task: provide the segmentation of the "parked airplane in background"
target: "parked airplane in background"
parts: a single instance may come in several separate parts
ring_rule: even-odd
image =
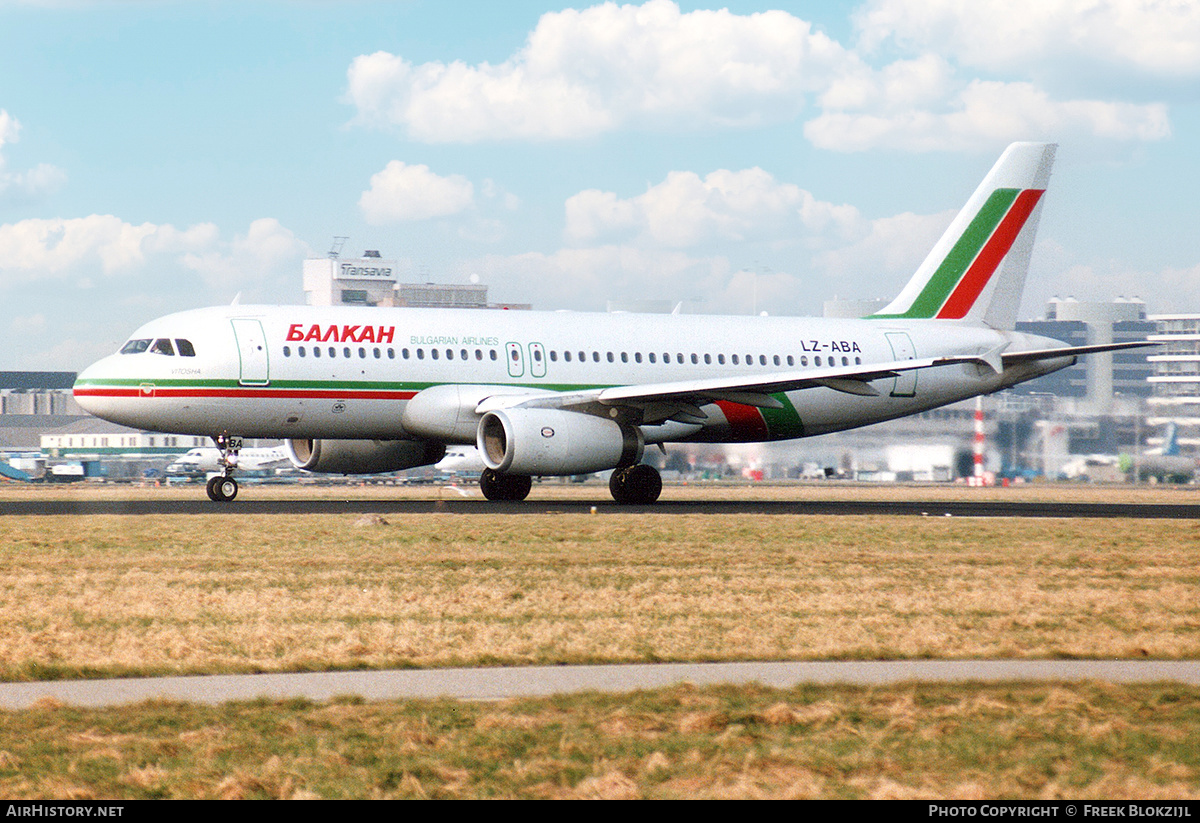
[[[619,503],[651,503],[662,491],[658,471],[640,462],[647,446],[685,441],[750,442],[791,439],[865,426],[1003,389],[1073,364],[1077,355],[1143,344],[1068,347],[1062,342],[1013,331],[1041,205],[1055,151],[1053,144],[1017,143],[1007,149],[894,302],[865,319],[611,314],[298,306],[229,306],[180,312],[145,324],[119,350],[81,373],[73,390],[80,405],[98,417],[142,429],[212,436],[222,450],[227,471],[208,483],[212,500],[231,500],[238,492],[232,469],[243,437],[284,438],[295,466],[315,472],[378,473],[437,463],[451,444],[476,444],[484,461],[481,490],[491,500],[524,500],[533,476],[576,475],[613,469],[609,489]]]
[[[213,472],[224,472],[226,468],[224,455],[221,449],[214,447],[193,448],[166,467],[167,474],[203,474]],[[243,448],[238,452],[236,468],[251,471],[291,465],[288,450],[283,445],[269,448]]]

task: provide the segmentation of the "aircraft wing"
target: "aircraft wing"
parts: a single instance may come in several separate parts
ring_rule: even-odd
[[[637,384],[559,393],[493,395],[485,398],[476,408],[477,413],[503,408],[560,408],[607,416],[612,408],[625,408],[638,411],[642,423],[656,423],[668,420],[680,422],[703,422],[707,417],[700,407],[713,402],[726,401],[763,408],[782,408],[783,404],[772,395],[776,393],[822,387],[848,394],[869,397],[880,394],[870,382],[897,376],[902,372],[957,364],[983,365],[998,373],[1007,366],[1022,362],[1069,357],[1092,353],[1159,345],[1149,341],[1128,342],[1008,352],[1002,347],[987,352],[868,364],[652,384]]]
[[[876,396],[880,393],[870,385],[871,381],[898,376],[901,372],[962,363],[984,364],[997,371],[1001,368],[998,351],[984,354],[949,356],[869,364],[651,384],[639,384],[561,393],[506,395],[494,395],[484,399],[476,408],[477,413],[503,408],[560,408],[607,415],[607,409],[624,407],[640,410],[643,423],[654,423],[670,419],[682,422],[699,422],[708,418],[699,406],[719,401],[726,401],[764,408],[782,408],[783,404],[771,395],[776,393],[822,387],[857,396]]]

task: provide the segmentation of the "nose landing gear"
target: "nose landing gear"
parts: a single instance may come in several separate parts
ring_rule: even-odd
[[[213,477],[208,480],[206,491],[211,501],[218,502],[229,502],[236,498],[238,491],[238,484],[232,475],[238,463],[238,454],[243,442],[241,437],[233,437],[225,435],[220,435],[213,438],[222,453],[221,462],[225,473]]]

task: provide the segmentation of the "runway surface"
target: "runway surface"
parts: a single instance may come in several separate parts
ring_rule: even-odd
[[[101,707],[137,703],[152,699],[212,704],[261,698],[326,700],[341,696],[358,696],[367,700],[451,698],[473,700],[491,700],[596,691],[617,693],[682,684],[756,684],[784,689],[806,683],[826,684],[881,685],[908,682],[987,682],[1038,681],[1178,682],[1200,686],[1200,661],[1077,661],[999,660],[989,661],[765,662],[678,664],[557,666],[499,668],[366,671],[288,674],[227,675],[0,684],[0,709],[21,710],[46,697],[79,707]]]
[[[539,500],[535,498],[519,503],[486,501],[481,499],[413,499],[409,498],[257,500],[248,494],[231,503],[217,504],[202,497],[196,500],[157,500],[151,499],[64,501],[0,501],[0,515],[189,515],[212,514],[280,515],[380,513],[409,514],[448,513],[472,515],[570,513],[587,514],[594,508],[600,513],[651,514],[663,516],[705,514],[954,516],[963,517],[1200,519],[1200,503],[1104,503],[1005,501],[989,500],[917,501],[913,500],[685,501],[663,500],[651,506],[618,505],[605,496],[590,500]]]

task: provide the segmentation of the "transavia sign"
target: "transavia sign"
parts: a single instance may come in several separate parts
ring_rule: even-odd
[[[337,279],[395,279],[393,265],[386,261],[343,261],[338,268],[336,275]]]

